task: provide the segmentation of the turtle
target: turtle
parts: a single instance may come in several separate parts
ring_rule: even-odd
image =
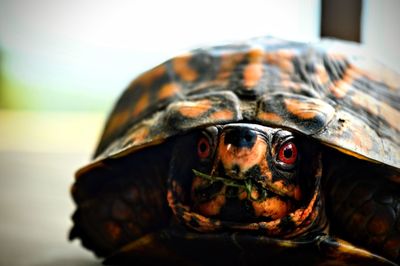
[[[103,263],[110,265],[133,264],[214,265],[218,264],[243,265],[399,265],[400,254],[400,75],[377,61],[370,61],[367,55],[350,52],[330,42],[305,43],[260,36],[249,40],[199,48],[172,58],[138,76],[124,91],[110,114],[91,162],[77,171],[71,193],[77,207],[72,217],[74,224],[69,234],[70,239],[80,238],[82,245],[104,259]]]

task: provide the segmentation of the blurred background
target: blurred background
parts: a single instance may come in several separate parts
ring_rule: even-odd
[[[400,10],[399,0],[329,1],[311,0],[294,1],[290,0],[274,1],[270,0],[242,2],[238,1],[216,1],[208,0],[190,4],[184,1],[175,0],[165,1],[118,1],[114,2],[89,0],[79,1],[60,1],[42,0],[36,1],[0,0],[0,30],[1,72],[0,107],[8,109],[63,111],[108,111],[114,99],[135,76],[149,68],[181,52],[203,45],[243,39],[256,36],[268,35],[310,42],[318,40],[323,35],[358,41],[394,64],[400,64],[399,49],[400,31],[397,26],[398,21],[396,16]],[[321,4],[325,8],[321,12]],[[321,20],[322,12],[325,16]]]
[[[318,41],[322,37],[332,37],[359,43],[384,64],[400,72],[400,30],[398,26],[400,0],[293,0],[199,1],[159,0],[133,1],[75,0],[63,1],[41,0],[0,0],[0,265],[99,265],[99,261],[89,253],[80,248],[78,243],[69,244],[66,239],[68,229],[71,224],[69,218],[74,208],[68,192],[75,170],[89,161],[107,115],[116,99],[135,76],[170,57],[199,46],[245,39],[251,37],[269,35],[286,39],[313,42]]]

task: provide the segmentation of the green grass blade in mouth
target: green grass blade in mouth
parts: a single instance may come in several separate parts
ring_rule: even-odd
[[[252,201],[264,201],[267,196],[267,191],[263,189],[261,195],[262,196],[257,199],[253,198],[251,195],[252,190],[255,185],[253,184],[251,180],[239,180],[237,181],[235,180],[222,177],[214,176],[209,175],[201,172],[194,169],[192,169],[193,173],[197,176],[210,181],[212,183],[217,182],[221,182],[225,184],[227,186],[235,187],[243,189],[247,194],[247,199],[251,200]]]
[[[240,188],[244,188],[244,185],[243,185],[238,182],[234,180],[225,178],[223,177],[211,176],[198,171],[194,169],[192,169],[192,170],[195,175],[208,180],[212,182],[212,183],[215,182],[219,181],[223,183],[228,186],[236,187]]]

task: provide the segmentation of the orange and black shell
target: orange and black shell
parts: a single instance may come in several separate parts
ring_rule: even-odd
[[[184,133],[192,129],[210,125],[241,121],[249,121],[264,125],[284,127],[299,132],[350,155],[373,162],[385,164],[400,169],[400,75],[374,62],[372,64],[361,55],[350,52],[337,52],[336,46],[330,43],[308,44],[284,41],[271,38],[258,38],[243,43],[218,46],[195,50],[171,59],[142,74],[130,84],[119,99],[110,115],[94,157],[94,162],[81,171],[87,170],[104,158],[123,156],[144,148],[162,143],[168,138]]]

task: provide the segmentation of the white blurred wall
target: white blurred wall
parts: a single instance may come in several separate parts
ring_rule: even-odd
[[[396,69],[397,72],[400,73],[400,0],[363,0],[362,26],[361,29],[361,42],[373,53],[384,61],[384,63]]]
[[[129,82],[138,74],[178,53],[201,45],[265,35],[272,35],[284,38],[310,41],[318,39],[319,32],[320,0],[314,0],[248,0],[244,1],[220,0],[185,1],[181,0],[106,1],[98,0],[64,1],[42,0],[33,1],[25,0],[0,0],[0,45],[5,53],[3,60],[3,71],[10,77],[28,85],[25,89],[30,104],[52,109],[63,108],[91,109],[99,106],[109,106]]]

